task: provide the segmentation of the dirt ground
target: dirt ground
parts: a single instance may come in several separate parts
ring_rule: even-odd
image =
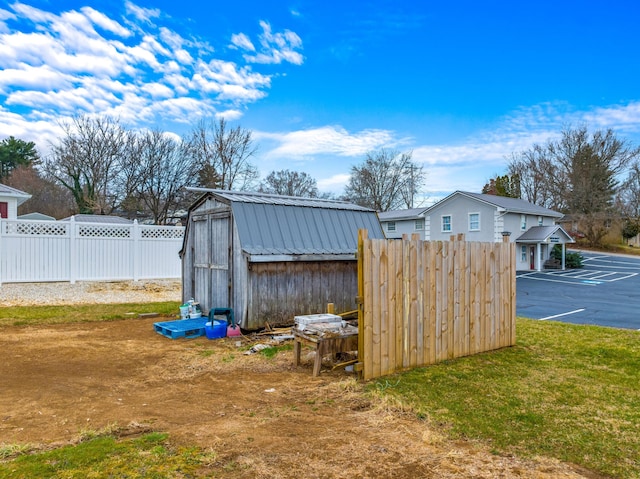
[[[233,478],[493,478],[571,478],[596,476],[547,458],[526,459],[493,455],[487,448],[470,442],[446,440],[437,427],[363,394],[363,385],[349,372],[324,367],[320,378],[312,377],[313,352],[303,349],[302,366],[292,366],[292,351],[281,352],[271,360],[260,354],[247,355],[236,344],[241,340],[244,347],[265,341],[265,336],[208,340],[204,338],[171,340],[153,331],[157,317],[106,322],[4,328],[0,331],[1,369],[0,380],[0,444],[35,444],[45,448],[77,441],[83,433],[117,425],[125,436],[152,430],[169,432],[171,442],[198,445],[215,452],[215,460],[202,470],[202,476]]]

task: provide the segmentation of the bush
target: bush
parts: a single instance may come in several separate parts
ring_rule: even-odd
[[[583,267],[583,257],[581,253],[575,252],[565,252],[565,266],[569,268],[579,268]],[[551,252],[551,257],[561,262],[562,258],[562,245],[554,245],[554,246]]]

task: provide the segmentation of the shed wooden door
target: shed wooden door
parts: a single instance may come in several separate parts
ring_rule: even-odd
[[[230,212],[210,214],[210,241],[209,245],[210,255],[210,286],[209,296],[211,303],[208,308],[227,308],[232,307],[231,300],[231,263],[230,259],[231,255],[231,229]]]
[[[231,271],[230,265],[231,231],[230,210],[211,213],[194,218],[193,228],[194,240],[194,299],[199,302],[205,310],[221,307],[232,307],[230,299]]]

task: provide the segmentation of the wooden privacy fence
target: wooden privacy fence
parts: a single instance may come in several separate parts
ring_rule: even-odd
[[[466,242],[461,235],[449,241],[421,241],[416,234],[409,240],[368,240],[366,230],[360,230],[358,244],[359,322],[359,363],[364,380],[391,374],[399,370],[432,364],[445,360],[515,345],[515,246],[512,242],[494,243]]]

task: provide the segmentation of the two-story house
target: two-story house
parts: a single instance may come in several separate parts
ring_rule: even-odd
[[[403,234],[418,233],[423,240],[449,240],[451,236],[463,234],[467,241],[495,242],[502,241],[505,235],[516,244],[516,270],[542,270],[545,261],[549,259],[551,250],[555,244],[561,244],[564,258],[565,244],[574,242],[571,236],[560,226],[555,223],[564,215],[555,211],[535,205],[524,200],[485,194],[457,191],[428,208],[401,210],[379,213],[379,218],[387,238],[401,238]],[[561,266],[564,270],[564,260]]]

